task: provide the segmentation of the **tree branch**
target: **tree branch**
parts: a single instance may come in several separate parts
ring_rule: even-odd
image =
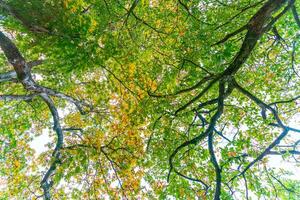
[[[0,83],[3,82],[5,82],[17,80],[17,73],[14,71],[10,71],[8,72],[7,72],[0,74]],[[34,60],[36,61],[31,61],[27,63],[27,64],[30,69],[34,67],[42,64],[43,62],[43,60]]]
[[[216,30],[230,23],[230,22],[241,14],[249,9],[253,8],[259,5],[265,1],[266,0],[263,0],[258,2],[243,8],[242,10],[241,8],[241,11],[232,17],[226,22],[220,25],[216,28],[214,29]]]
[[[217,77],[210,81],[206,87],[195,97],[188,102],[184,105],[177,109],[174,114],[176,115],[180,112],[182,111],[195,102],[199,99],[214,85],[220,78],[220,76],[217,76]]]
[[[53,125],[53,130],[55,131],[57,136],[57,140],[55,148],[52,154],[53,159],[52,163],[50,167],[44,176],[41,182],[41,186],[44,192],[44,196],[45,200],[51,200],[50,189],[53,184],[53,183],[50,179],[51,175],[52,176],[56,169],[58,164],[60,164],[61,155],[60,151],[63,145],[63,134],[61,126],[59,120],[59,115],[57,110],[52,100],[47,94],[43,93],[40,94],[41,97],[47,105],[52,114],[54,126]]]
[[[54,124],[53,128],[56,133],[57,137],[57,142],[54,150],[52,154],[53,161],[51,163],[50,167],[44,176],[41,182],[41,187],[44,192],[44,198],[47,200],[51,200],[50,189],[53,183],[50,179],[56,169],[58,164],[60,164],[60,151],[62,147],[63,143],[63,134],[62,129],[60,125],[58,112],[52,100],[49,96],[53,96],[58,97],[67,101],[74,103],[78,109],[83,115],[84,112],[82,106],[90,106],[85,103],[83,103],[73,98],[72,97],[45,87],[37,85],[32,78],[31,73],[31,68],[25,60],[13,42],[0,31],[0,46],[8,60],[13,66],[16,73],[17,78],[21,83],[26,90],[32,92],[39,93],[39,95],[47,105],[52,115]],[[1,96],[5,99],[18,99],[27,100],[36,94],[31,95],[27,96],[16,95],[12,96]],[[38,62],[32,62],[32,65],[40,63]],[[13,76],[13,73],[9,73],[9,76]]]
[[[299,95],[295,97],[287,100],[283,100],[274,102],[269,104],[270,106],[284,103],[290,103],[298,99],[300,99],[300,95]]]
[[[265,27],[268,23],[272,16],[272,14],[282,7],[286,2],[286,0],[268,0],[258,12],[251,18],[247,24],[247,32],[245,38],[241,47],[239,51],[236,55],[231,63],[228,67],[223,73],[223,75],[234,75],[242,66],[246,61],[250,55],[250,54],[253,50],[256,44],[263,34],[267,30]]]
[[[293,16],[299,28],[300,28],[300,21],[298,13],[296,8],[294,4],[292,7],[292,10]]]
[[[232,181],[239,176],[243,175],[245,173],[255,164],[259,161],[263,159],[266,155],[268,155],[271,150],[272,149],[277,145],[278,145],[283,138],[287,135],[290,129],[284,125],[278,115],[278,114],[273,108],[266,104],[262,101],[240,86],[237,84],[235,80],[233,80],[235,86],[239,91],[257,104],[258,106],[263,107],[271,111],[274,117],[278,124],[278,125],[282,130],[282,131],[276,139],[266,148],[251,162],[237,175],[230,179],[230,183]]]
[[[233,37],[242,32],[248,28],[247,25],[245,25],[235,31],[231,33],[226,35],[224,38],[217,42],[212,45],[213,46],[215,46],[221,44],[225,42],[232,37]]]
[[[171,94],[154,94],[149,91],[148,90],[148,95],[152,97],[163,98],[175,96],[183,93],[189,92],[198,88],[202,85],[209,80],[210,80],[214,77],[212,76],[207,76],[203,78],[199,81],[199,82],[192,86],[188,88],[183,89]]]
[[[181,111],[185,109],[190,105],[202,97],[214,84],[216,82],[222,77],[223,78],[227,76],[231,76],[235,74],[242,66],[246,61],[250,55],[254,48],[257,42],[263,34],[267,30],[265,26],[270,25],[269,20],[271,20],[273,13],[279,9],[285,4],[287,0],[268,0],[262,7],[249,21],[245,26],[234,32],[233,36],[242,30],[247,29],[246,35],[242,45],[239,51],[236,55],[231,63],[225,70],[222,74],[213,79],[199,94],[187,103],[175,111],[175,115]],[[273,23],[286,12],[282,12],[277,16],[276,20],[273,20],[272,23]],[[226,36],[222,41],[225,39],[226,42],[227,37]]]
[[[133,11],[134,11],[135,7],[138,5],[139,1],[140,0],[134,0],[130,8],[127,13],[126,20],[125,18],[124,24],[127,24],[128,19]]]
[[[195,145],[197,144],[211,133],[212,133],[215,127],[215,125],[217,121],[220,117],[223,111],[224,92],[224,87],[223,83],[220,83],[220,89],[218,109],[217,111],[211,119],[209,125],[207,129],[199,135],[191,140],[185,142],[176,148],[170,156],[169,159],[169,165],[170,167],[167,179],[169,182],[170,175],[173,169],[174,171],[173,160],[176,155],[181,149],[185,147],[193,144]]]
[[[28,101],[32,100],[36,95],[37,97],[37,94],[33,94],[29,95],[0,95],[0,100],[9,101],[16,101],[14,100],[20,101],[20,100],[24,101]]]
[[[219,165],[214,152],[213,139],[213,130],[210,130],[208,134],[208,147],[211,161],[215,169],[215,173],[216,179],[215,178],[216,186],[214,197],[214,200],[218,200],[220,199],[221,191],[221,169]],[[213,129],[215,125],[218,118],[220,118],[220,117],[223,112],[224,107],[225,89],[224,83],[221,81],[220,80],[219,87],[219,92],[218,105],[218,109],[212,120],[214,120],[213,123]]]
[[[282,150],[280,151],[270,151],[266,154],[271,155],[282,155],[287,153],[290,154],[296,155],[300,155],[300,151],[294,150]]]

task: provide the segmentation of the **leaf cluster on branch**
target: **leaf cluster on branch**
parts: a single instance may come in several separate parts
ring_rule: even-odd
[[[299,125],[300,98],[298,45],[300,24],[298,12],[299,2],[295,0],[240,0],[236,1],[218,0],[164,1],[158,0],[102,1],[90,0],[30,0],[25,2],[21,0],[0,0],[0,45],[1,49],[0,90],[0,125],[1,129],[0,142],[0,181],[5,187],[0,187],[0,195],[7,199],[141,199],[249,199],[253,198],[278,199],[298,199],[300,195],[300,182],[289,177],[288,170],[275,165],[273,159],[284,160],[291,166],[299,166],[300,129]],[[39,138],[47,138],[47,150],[37,154],[33,142]]]

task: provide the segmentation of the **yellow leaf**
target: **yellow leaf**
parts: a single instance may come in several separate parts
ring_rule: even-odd
[[[15,168],[19,168],[21,164],[19,164],[21,163],[17,160],[14,161]]]
[[[129,65],[129,75],[133,75],[135,72],[135,65],[136,64],[132,63],[130,64]]]
[[[228,156],[233,157],[235,157],[237,155],[236,152],[228,152]]]
[[[68,6],[69,0],[64,0],[63,3],[64,7],[67,8]]]
[[[90,31],[90,33],[94,31],[96,28],[98,24],[96,20],[92,19],[91,22],[91,24],[88,30],[89,33]]]

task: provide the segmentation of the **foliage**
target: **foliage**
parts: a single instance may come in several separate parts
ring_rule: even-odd
[[[0,98],[1,133],[0,138],[0,183],[5,183],[0,188],[0,199],[61,199],[258,199],[298,199],[300,195],[300,182],[289,178],[287,169],[281,169],[269,161],[270,157],[282,158],[299,167],[299,130],[289,125],[299,117],[299,47],[298,43],[300,22],[297,10],[300,6],[298,1],[288,0],[241,0],[237,1],[185,0],[172,1],[168,0],[99,1],[95,0],[0,0],[1,14],[0,44],[3,51],[1,55]],[[44,137],[49,134],[47,151],[37,155],[31,143],[37,138]],[[8,56],[14,45],[23,57],[15,57],[21,64],[25,57],[27,64],[17,65]],[[59,138],[63,135],[64,140],[61,146]]]

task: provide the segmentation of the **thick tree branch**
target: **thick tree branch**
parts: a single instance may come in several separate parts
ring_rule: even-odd
[[[61,126],[59,120],[59,115],[57,110],[52,100],[47,94],[43,93],[39,94],[47,105],[52,115],[54,124],[53,129],[56,133],[57,137],[57,140],[55,148],[52,154],[53,160],[50,166],[50,167],[44,176],[41,182],[41,186],[44,192],[44,196],[45,200],[51,200],[50,189],[53,183],[50,179],[56,169],[58,164],[60,164],[61,155],[60,151],[63,145],[63,134]]]
[[[263,33],[268,30],[265,28],[268,24],[272,17],[272,14],[282,7],[286,2],[286,0],[268,0],[264,5],[250,20],[247,25],[247,32],[244,40],[242,46],[239,51],[236,55],[234,59],[229,66],[223,73],[223,75],[234,75],[242,66],[248,58],[250,55],[256,44],[263,34]]]
[[[52,159],[50,167],[44,176],[41,182],[41,187],[44,192],[44,198],[47,200],[51,200],[50,189],[53,183],[50,179],[56,169],[58,164],[60,164],[60,151],[62,147],[63,143],[63,133],[62,129],[60,125],[58,112],[52,100],[49,96],[54,96],[66,100],[66,101],[74,103],[80,112],[84,114],[83,107],[84,106],[91,108],[88,104],[80,102],[72,97],[45,87],[37,85],[32,78],[31,73],[31,68],[25,60],[13,42],[0,31],[0,46],[5,55],[14,68],[18,80],[23,86],[26,90],[31,92],[38,93],[47,105],[52,114],[54,125],[53,129],[56,133],[57,137],[57,142],[54,150],[52,155]],[[32,95],[26,96],[14,95],[16,96],[3,96],[3,99],[15,99],[30,100],[32,96],[37,95],[32,93]],[[10,73],[3,77],[14,76],[14,73]],[[32,65],[40,63],[38,62],[33,62]]]
[[[51,96],[54,96],[65,100],[74,104],[77,108],[82,114],[85,114],[84,109],[84,107],[88,107],[91,111],[92,110],[92,106],[84,102],[77,100],[70,96],[42,86],[36,84],[32,77],[31,72],[31,68],[25,60],[21,54],[18,49],[11,40],[7,37],[0,31],[0,46],[2,49],[9,62],[12,64],[17,75],[18,80],[20,81],[26,90],[38,93],[45,93]],[[37,64],[40,62],[34,62]]]
[[[213,139],[213,130],[210,130],[208,134],[208,147],[211,161],[215,169],[215,173],[216,179],[215,178],[216,186],[214,197],[214,200],[218,200],[220,199],[221,191],[221,169],[219,165],[214,152]],[[213,126],[214,127],[218,118],[220,118],[221,114],[223,113],[224,105],[225,91],[225,87],[223,82],[220,82],[219,87],[218,107],[218,109],[214,117],[212,118],[215,118]]]
[[[249,194],[248,189],[248,185],[247,180],[244,174],[243,173],[243,177],[245,184],[245,191],[246,195],[245,193],[246,199],[247,200],[249,200],[249,196],[248,192]]]
[[[220,117],[223,111],[224,92],[224,87],[223,83],[220,83],[220,93],[221,91],[219,98],[218,110],[217,111],[211,119],[209,125],[207,129],[199,135],[191,140],[185,142],[176,148],[170,156],[169,159],[169,165],[170,167],[167,179],[169,182],[170,175],[173,169],[174,171],[175,169],[173,165],[173,160],[178,152],[185,147],[193,144],[195,145],[205,138],[211,133],[214,131],[215,125],[217,121]]]
[[[30,73],[30,69],[28,65],[23,57],[15,45],[11,41],[10,39],[3,34],[4,33],[0,31],[0,46],[8,60],[13,66],[18,78],[22,83],[27,81],[32,80],[31,74]]]
[[[176,170],[178,169],[175,168],[173,169],[176,174],[188,180],[200,183],[204,186],[206,192],[208,190],[209,186],[203,181],[202,180],[187,176]]]
[[[45,93],[51,96],[57,97],[61,99],[65,100],[71,103],[73,103],[80,112],[81,114],[85,114],[84,108],[88,108],[90,112],[93,108],[92,105],[89,104],[83,101],[82,101],[75,99],[72,97],[63,93],[56,91],[52,89],[37,85],[36,83],[35,85],[31,85],[33,86],[29,89],[32,91],[40,93]]]
[[[288,5],[277,15],[273,18],[272,19],[265,27],[263,31],[265,32],[269,31],[280,18],[289,11],[289,10],[294,4],[295,0],[289,0],[288,3]]]
[[[0,83],[3,82],[5,82],[17,80],[17,73],[14,71],[10,71],[5,73],[0,74]],[[27,63],[27,64],[30,69],[34,67],[42,64],[43,62],[43,60],[34,60],[36,61],[31,61]]]
[[[272,14],[282,7],[288,0],[268,0],[259,10],[249,21],[245,26],[236,31],[233,35],[235,35],[245,29],[247,29],[246,35],[242,45],[239,51],[235,56],[231,64],[227,67],[223,73],[217,76],[211,81],[207,84],[209,85],[203,89],[197,96],[192,99],[187,103],[175,111],[175,115],[188,107],[199,99],[221,78],[234,75],[242,66],[246,61],[250,55],[259,39],[260,39],[264,32],[266,32],[269,28],[265,28],[276,22],[287,10],[287,8],[283,9],[285,10],[279,14],[276,18],[272,20]],[[222,41],[225,39],[226,42],[227,37],[226,36]],[[292,4],[290,2],[288,9]]]
[[[24,27],[33,32],[38,33],[50,33],[50,31],[43,27],[35,26],[33,25],[27,20],[23,17],[13,8],[7,4],[4,0],[0,0],[0,7],[3,9],[10,15],[20,22]]]

